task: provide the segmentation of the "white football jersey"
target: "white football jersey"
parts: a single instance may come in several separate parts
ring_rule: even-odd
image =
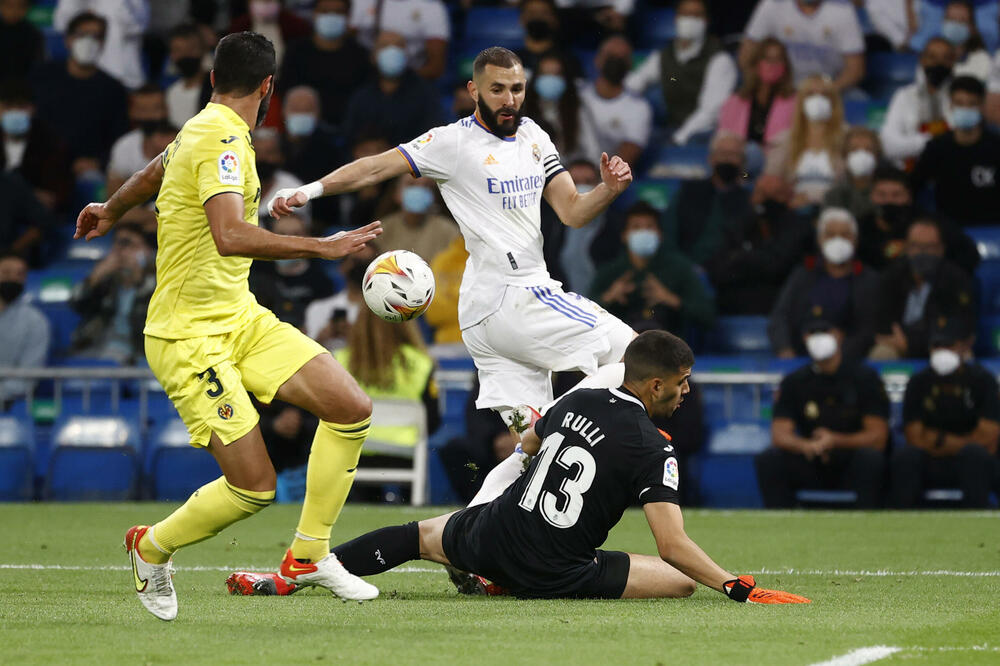
[[[543,259],[540,208],[543,190],[550,180],[565,169],[549,136],[530,119],[522,118],[515,136],[500,138],[493,134],[473,115],[449,125],[435,128],[396,149],[407,159],[415,176],[428,176],[436,181],[445,202],[462,231],[469,255],[460,290],[459,324],[464,329],[477,324],[499,308],[506,285],[521,286],[558,285],[549,275]]]

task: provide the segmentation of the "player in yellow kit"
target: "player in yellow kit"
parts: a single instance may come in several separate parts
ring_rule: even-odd
[[[348,573],[329,551],[329,535],[350,489],[370,422],[371,402],[352,377],[321,346],[259,305],[247,287],[252,259],[316,258],[335,259],[358,250],[381,233],[380,222],[325,238],[279,236],[256,226],[261,195],[250,132],[264,117],[273,88],[275,57],[272,43],[257,33],[229,34],[218,43],[212,75],[213,95],[207,107],[186,123],[173,143],[144,169],[131,177],[105,204],[91,203],[79,215],[75,237],[90,239],[108,232],[123,213],[157,193],[157,286],[150,303],[144,332],[147,361],[188,428],[192,445],[208,448],[219,464],[224,476],[198,489],[181,508],[153,526],[135,526],[126,533],[125,546],[130,556],[136,593],[147,609],[162,620],[176,618],[177,602],[171,578],[170,556],[178,549],[218,534],[222,529],[265,508],[274,498],[275,476],[248,392],[266,404],[275,398],[306,408],[320,419],[309,458],[305,501],[294,539],[281,566],[281,574],[292,583],[323,586],[343,598],[361,600],[377,597],[378,589]]]

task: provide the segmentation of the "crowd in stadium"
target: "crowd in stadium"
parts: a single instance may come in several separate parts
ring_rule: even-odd
[[[756,460],[765,505],[791,506],[799,489],[830,485],[855,490],[858,506],[913,506],[923,486],[958,485],[968,506],[986,506],[992,484],[999,484],[1000,399],[995,378],[972,358],[997,354],[993,296],[1000,282],[988,241],[1000,232],[1000,4],[995,0],[524,0],[511,4],[428,0],[52,0],[0,0],[0,367],[43,367],[85,357],[124,365],[143,364],[142,323],[155,284],[156,214],[153,202],[125,217],[106,240],[71,242],[77,212],[90,200],[101,201],[162,152],[209,99],[213,47],[229,31],[255,30],[274,42],[279,62],[274,101],[253,140],[264,203],[280,189],[309,183],[352,159],[373,155],[476,111],[466,88],[471,60],[482,47],[500,43],[519,54],[529,81],[523,112],[548,131],[581,192],[597,184],[602,151],[630,162],[637,181],[607,213],[581,229],[565,227],[545,204],[542,221],[548,270],[570,290],[588,296],[638,331],[662,327],[683,336],[699,354],[732,353],[729,337],[765,325],[770,356],[793,360],[774,406],[773,446]],[[429,343],[459,343],[458,287],[468,253],[432,179],[406,177],[347,196],[321,198],[277,222],[260,206],[260,224],[280,234],[323,235],[381,218],[386,232],[364,252],[335,263],[298,259],[255,263],[250,284],[259,302],[333,351],[369,393],[410,397],[427,403],[431,430],[439,422]],[[361,306],[360,286],[366,265],[381,249],[411,249],[433,266],[437,298],[419,324],[387,325]],[[263,410],[262,427],[278,468],[304,465],[315,423],[301,409],[275,404]],[[930,368],[913,375],[903,401],[903,436],[888,459],[890,408],[881,379],[863,361],[930,360]],[[441,456],[489,465],[514,446],[495,416],[469,409],[469,440]],[[69,276],[66,314],[53,319],[37,307],[47,285]],[[669,426],[689,433],[692,452],[706,438],[696,399],[689,423]],[[9,407],[25,395],[27,382],[0,379],[0,406]],[[418,375],[399,382],[400,362]]]

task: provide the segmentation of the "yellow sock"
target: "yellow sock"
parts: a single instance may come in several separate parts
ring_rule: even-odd
[[[184,505],[149,529],[139,543],[139,553],[146,561],[159,564],[167,561],[172,553],[182,547],[196,543],[216,535],[226,527],[258,512],[269,505],[274,499],[274,491],[251,491],[237,488],[228,483],[223,476],[197,489]]]
[[[293,557],[304,560],[317,561],[329,554],[329,542],[332,526],[338,518],[354,480],[361,451],[371,423],[369,418],[354,424],[337,424],[321,421],[316,431],[308,461],[305,498],[296,535],[291,547]]]

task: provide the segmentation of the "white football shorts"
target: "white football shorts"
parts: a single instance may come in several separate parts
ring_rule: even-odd
[[[462,331],[464,342],[477,367],[480,384],[477,408],[502,409],[525,404],[538,409],[552,400],[551,372],[578,370],[591,375],[601,366],[620,361],[634,334],[631,328],[590,300],[572,292],[565,292],[556,285],[530,287],[506,286],[502,302],[498,310],[477,324]]]

